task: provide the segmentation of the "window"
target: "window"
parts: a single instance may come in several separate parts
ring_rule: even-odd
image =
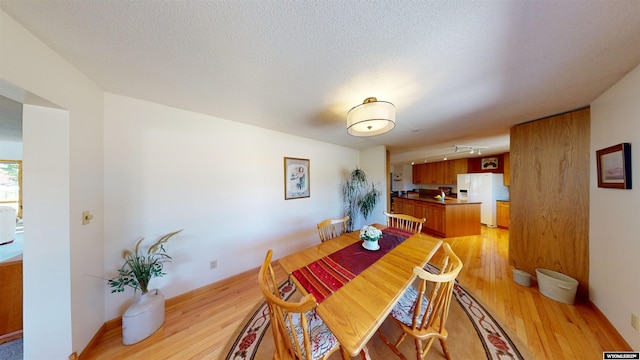
[[[16,208],[18,217],[22,219],[22,161],[18,160],[0,160],[0,206],[10,206]]]

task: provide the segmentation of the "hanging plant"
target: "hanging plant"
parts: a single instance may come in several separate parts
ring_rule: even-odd
[[[366,174],[364,170],[357,168],[350,173],[343,186],[343,199],[345,215],[350,216],[347,225],[349,231],[354,231],[354,222],[360,214],[366,220],[373,211],[378,203],[381,193],[373,183],[368,183]]]

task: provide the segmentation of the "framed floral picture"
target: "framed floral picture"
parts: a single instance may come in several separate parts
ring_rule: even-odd
[[[285,200],[310,197],[310,160],[307,159],[284,157],[284,173],[285,195]]]
[[[631,147],[630,143],[623,143],[596,151],[597,165],[598,187],[605,188],[632,189],[631,174]]]

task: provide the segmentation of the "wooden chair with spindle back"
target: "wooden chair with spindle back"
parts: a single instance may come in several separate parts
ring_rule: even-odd
[[[389,213],[385,211],[384,213],[387,218],[387,226],[400,229],[406,231],[414,233],[420,233],[423,225],[426,221],[426,217],[421,219],[408,215],[404,214]]]
[[[345,216],[344,218],[334,219],[327,219],[317,224],[317,227],[321,241],[322,242],[326,241],[333,238],[337,237],[346,233],[347,227],[347,221],[349,220],[349,216]]]
[[[449,312],[455,280],[463,266],[462,262],[453,252],[448,243],[443,244],[444,255],[439,274],[433,274],[419,267],[414,267],[414,274],[418,277],[417,281],[421,284],[417,290],[414,286],[409,287],[392,310],[391,315],[395,323],[399,325],[402,331],[400,338],[393,345],[379,329],[378,333],[383,342],[389,346],[393,352],[401,358],[406,359],[398,348],[408,335],[414,339],[418,359],[424,359],[436,338],[439,340],[446,358],[451,359],[446,343],[448,333],[445,327]]]
[[[272,255],[272,250],[269,250],[258,275],[258,282],[268,305],[274,340],[276,347],[274,359],[296,359],[307,360],[326,359],[332,353],[340,348],[339,343],[331,332],[325,325],[321,318],[315,313],[316,301],[314,296],[310,294],[303,297],[297,302],[291,302],[282,299],[271,263]]]

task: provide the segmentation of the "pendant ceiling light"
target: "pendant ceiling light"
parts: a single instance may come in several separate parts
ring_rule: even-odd
[[[352,108],[348,113],[347,118],[347,130],[350,135],[363,137],[379,135],[387,132],[395,127],[395,107],[392,103],[384,101],[379,101],[374,97],[369,97],[361,104]]]

